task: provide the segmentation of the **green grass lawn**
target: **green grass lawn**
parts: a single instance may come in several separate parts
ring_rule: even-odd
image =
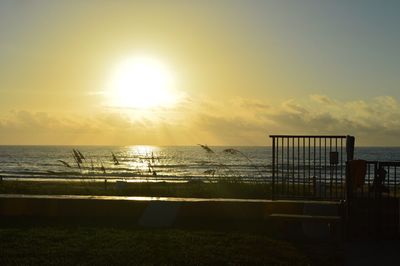
[[[117,228],[93,226],[78,226],[52,225],[44,226],[21,225],[17,226],[3,226],[0,230],[0,265],[129,265],[250,265],[337,265],[338,259],[333,255],[328,256],[315,253],[311,254],[303,247],[291,242],[274,239],[264,234],[248,232],[184,229],[161,229]]]

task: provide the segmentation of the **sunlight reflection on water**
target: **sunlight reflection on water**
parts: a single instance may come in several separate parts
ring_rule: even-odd
[[[210,147],[216,152],[208,153],[198,146],[163,146],[137,145],[135,146],[82,146],[78,147],[68,146],[0,146],[0,176],[6,179],[33,180],[62,180],[79,181],[86,180],[102,182],[106,179],[112,182],[118,180],[124,180],[128,182],[180,182],[195,181],[212,182],[234,178],[251,182],[267,182],[271,176],[272,151],[270,147],[235,147],[229,146]],[[361,147],[356,149],[356,157],[371,160],[391,160],[400,158],[400,148],[376,148]],[[72,149],[78,149],[85,157],[79,168],[72,155]],[[233,148],[241,151],[250,159],[251,163],[245,157],[222,152],[227,148]],[[112,153],[118,160],[118,164],[113,160]],[[67,163],[68,167],[60,161]]]

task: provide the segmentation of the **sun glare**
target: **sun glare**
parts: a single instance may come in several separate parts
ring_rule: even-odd
[[[155,59],[148,57],[132,57],[120,63],[114,71],[111,81],[111,102],[113,106],[128,108],[148,109],[148,108],[169,106],[173,105],[177,100],[176,94],[174,91],[174,81],[172,75],[166,65]]]

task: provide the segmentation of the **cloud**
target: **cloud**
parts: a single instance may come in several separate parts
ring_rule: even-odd
[[[283,109],[287,112],[294,114],[302,114],[306,115],[308,112],[308,110],[306,108],[295,102],[295,100],[291,99],[290,100],[284,101],[281,105]]]
[[[328,97],[324,95],[320,95],[314,94],[312,95],[310,95],[310,99],[318,103],[323,104],[329,104],[327,105],[335,104],[335,101],[334,101]]]
[[[400,145],[398,138],[400,131],[400,104],[395,98],[388,96],[382,96],[368,100],[340,101],[319,95],[312,95],[307,98],[301,99],[290,99],[277,104],[264,102],[261,109],[259,104],[244,104],[252,101],[246,100],[237,101],[227,107],[219,106],[224,112],[211,112],[200,115],[204,129],[215,135],[224,136],[226,140],[231,140],[235,143],[242,139],[244,144],[267,144],[267,134],[348,134],[355,135],[359,144],[366,145]]]
[[[400,145],[400,104],[395,98],[388,96],[382,96],[368,100],[340,101],[324,96],[312,95],[302,99],[291,99],[276,103],[253,99],[237,98],[221,102],[205,98],[201,99],[189,98],[174,108],[167,109],[163,108],[145,111],[131,110],[104,110],[95,114],[66,114],[60,115],[42,112],[31,112],[24,110],[7,112],[0,117],[0,138],[2,144],[110,144],[123,145],[136,144],[183,145],[201,143],[207,143],[211,145],[265,145],[269,143],[268,134],[350,134],[356,136],[358,144],[369,145]]]
[[[238,105],[242,108],[246,109],[264,111],[262,110],[267,110],[271,108],[271,105],[263,101],[258,100],[254,99],[242,98],[237,98],[232,101],[232,102],[237,105]]]

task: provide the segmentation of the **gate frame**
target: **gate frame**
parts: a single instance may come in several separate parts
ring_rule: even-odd
[[[295,139],[322,139],[338,139],[346,139],[345,145],[346,145],[345,176],[345,198],[342,200],[348,200],[352,198],[352,183],[351,179],[348,174],[348,170],[347,163],[349,160],[353,160],[354,156],[354,152],[355,138],[354,136],[346,135],[271,135],[268,137],[272,138],[272,197],[271,195],[272,200],[275,200],[277,196],[276,187],[277,184],[276,179],[276,160],[277,150],[276,150],[279,145],[279,140],[277,145],[276,140],[282,137],[282,144],[284,139],[293,139],[293,144]],[[303,198],[304,201],[309,199]]]

